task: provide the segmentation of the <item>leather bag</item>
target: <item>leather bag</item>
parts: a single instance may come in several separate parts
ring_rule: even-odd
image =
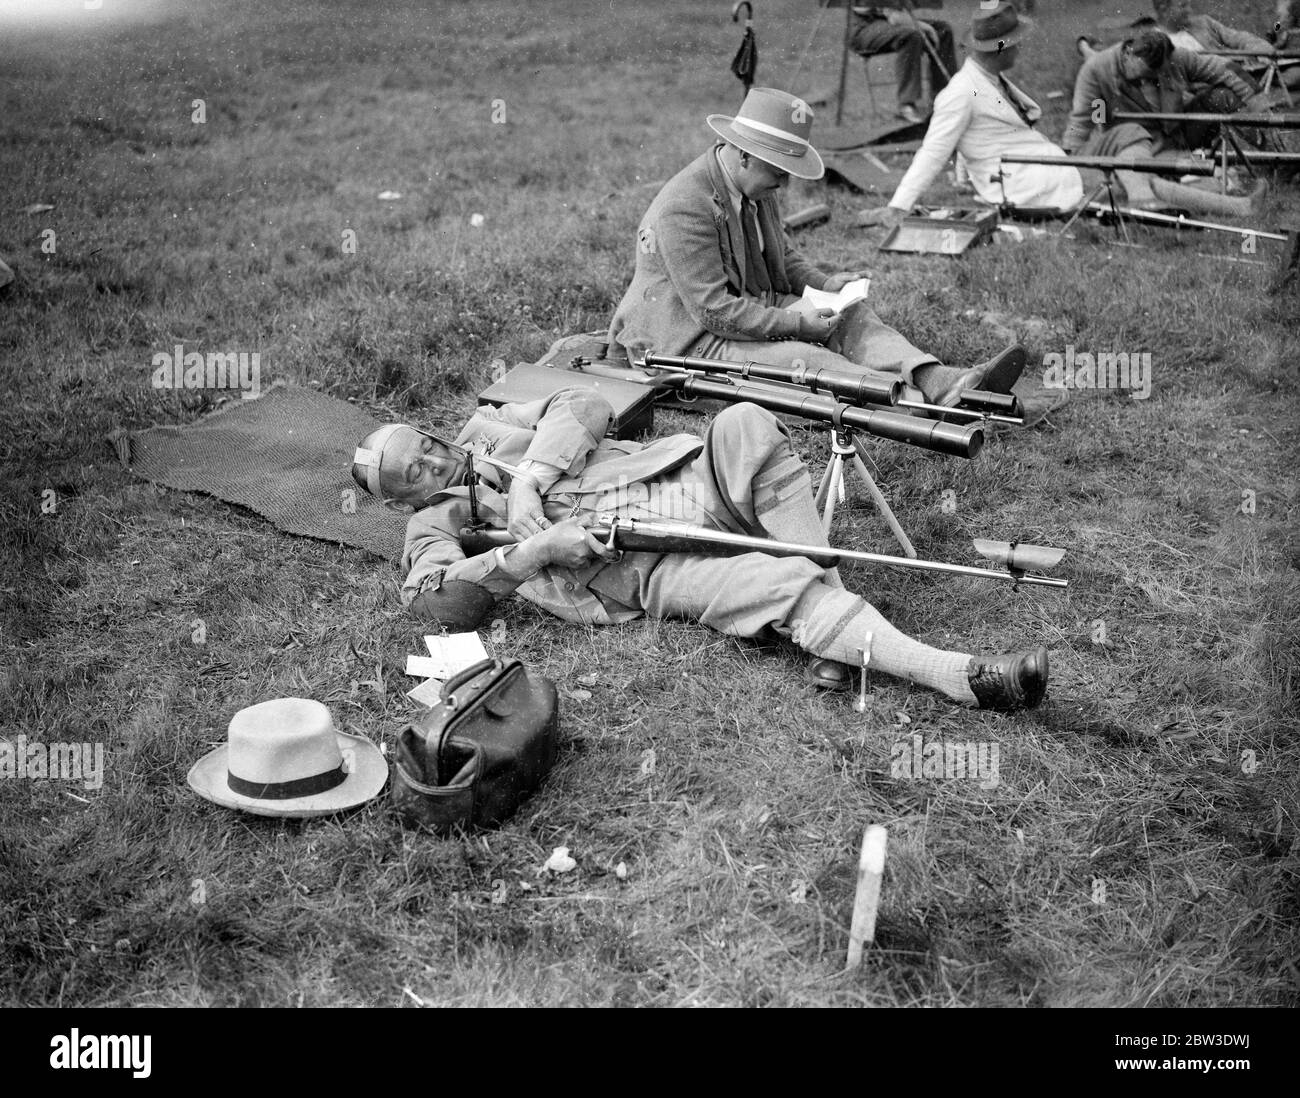
[[[406,824],[447,832],[458,825],[493,827],[508,819],[553,766],[558,740],[558,695],[551,680],[528,672],[520,661],[488,659],[466,669],[443,684],[439,704],[399,733],[392,771],[392,802]]]

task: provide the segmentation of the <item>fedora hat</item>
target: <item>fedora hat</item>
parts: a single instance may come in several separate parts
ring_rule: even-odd
[[[1014,4],[1004,0],[993,10],[975,15],[965,41],[966,45],[979,52],[995,52],[1018,43],[1032,24],[1027,19],[1021,20]]]
[[[825,171],[822,159],[810,143],[813,113],[804,101],[777,89],[753,86],[748,92],[740,110],[734,118],[720,114],[708,115],[707,124],[723,139],[742,150],[798,178],[811,180],[821,178]]]
[[[195,793],[220,805],[260,815],[283,817],[311,817],[331,814],[360,805],[381,793],[389,770],[379,750],[368,739],[336,732],[328,709],[317,701],[300,698],[279,698],[242,708],[229,722],[227,743],[195,762],[186,779]]]

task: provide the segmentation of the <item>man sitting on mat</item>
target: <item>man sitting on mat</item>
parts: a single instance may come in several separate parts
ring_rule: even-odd
[[[1013,345],[988,362],[965,369],[946,367],[883,322],[864,300],[841,311],[789,309],[806,287],[834,292],[869,272],[855,271],[826,274],[789,245],[783,230],[776,195],[791,177],[820,179],[825,169],[810,141],[813,113],[804,102],[780,90],[752,88],[735,118],[711,114],[707,122],[721,140],[668,182],[652,202],[638,229],[634,277],[613,317],[608,344],[613,354],[621,347],[636,362],[646,351],[729,360],[753,360],[785,366],[846,369],[892,382],[900,378],[914,388],[909,396],[947,407],[956,406],[963,388],[1009,393],[1024,366],[1024,349]]]
[[[605,625],[647,617],[692,619],[733,637],[784,636],[816,657],[804,677],[816,686],[835,687],[852,681],[843,664],[859,664],[859,650],[869,647],[871,668],[919,683],[962,703],[1006,711],[1038,704],[1048,684],[1048,655],[1045,647],[991,658],[932,648],[898,631],[872,604],[844,589],[836,571],[804,558],[752,553],[726,557],[610,551],[584,528],[599,516],[667,520],[818,547],[828,545],[813,499],[808,471],[791,446],[787,429],[773,414],[751,403],[732,404],[714,418],[702,439],[684,433],[644,445],[605,438],[613,409],[594,389],[570,388],[539,400],[477,410],[452,446],[416,428],[392,423],[363,438],[351,471],[356,483],[388,505],[412,512],[405,537],[403,599],[416,617],[456,631],[474,630],[490,613],[495,599],[516,592],[567,621]],[[508,530],[517,543],[466,558],[458,537],[475,512],[493,528]],[[468,484],[466,456],[456,446],[515,467],[517,476],[475,461],[480,484]]]

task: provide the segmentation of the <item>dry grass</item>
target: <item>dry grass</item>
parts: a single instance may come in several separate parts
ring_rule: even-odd
[[[1151,400],[1081,394],[1039,430],[1000,436],[971,464],[882,444],[873,448],[891,496],[925,554],[964,561],[976,533],[1069,546],[1073,586],[1067,595],[854,569],[845,577],[908,629],[932,642],[995,650],[1043,639],[1053,654],[1051,702],[1032,717],[974,713],[879,677],[869,716],[799,686],[794,650],[733,641],[675,621],[596,631],[555,622],[521,601],[502,605],[508,650],[561,683],[565,740],[558,767],[544,789],[501,831],[442,841],[403,832],[381,801],[341,820],[279,823],[235,816],[191,797],[182,776],[242,704],[289,693],[326,700],[341,726],[386,743],[410,712],[402,668],[420,633],[399,608],[390,563],[285,535],[231,506],[131,482],[103,439],[110,429],[197,418],[207,403],[149,389],[149,355],[173,345],[262,351],[266,373],[449,426],[466,414],[493,358],[534,359],[558,331],[601,327],[628,278],[635,221],[660,182],[703,146],[702,116],[740,101],[726,64],[738,36],[723,14],[696,4],[506,3],[372,5],[210,0],[185,14],[4,41],[1,252],[20,274],[0,303],[3,453],[0,735],[107,744],[108,777],[100,792],[53,782],[0,781],[0,949],[6,1001],[37,1004],[442,1004],[1189,1005],[1293,1003],[1297,981],[1297,628],[1295,295],[1266,296],[1263,269],[1196,258],[1224,241],[1144,235],[1145,251],[1115,249],[1106,234],[983,249],[960,261],[871,258],[869,237],[845,227],[861,199],[829,191],[836,219],[801,239],[826,264],[875,263],[881,313],[950,361],[967,361],[997,346],[969,309],[1043,317],[1054,332],[1029,348],[1151,351],[1156,379]],[[877,947],[857,974],[841,975],[859,836],[871,821],[890,827],[891,845]],[[999,744],[1001,784],[891,778],[890,751],[911,737]],[[1049,12],[1023,82],[1041,93],[1064,86],[1077,19]],[[778,80],[807,33],[794,0],[760,11],[761,80]],[[885,532],[867,510],[851,510],[837,537],[883,547]],[[555,845],[571,847],[579,870],[551,880],[534,873]],[[808,82],[835,71],[829,24]],[[1297,218],[1293,193],[1271,204],[1270,223]],[[810,430],[799,445],[819,468],[824,442]],[[668,415],[662,428],[700,430],[699,419]],[[189,123],[193,98],[208,100],[208,124]],[[44,227],[59,233],[54,256],[39,251]],[[346,228],[359,234],[355,257],[338,248]],[[39,512],[45,488],[60,497],[55,515]],[[1242,488],[1256,492],[1256,514],[1240,513]],[[489,123],[499,97],[510,123]]]

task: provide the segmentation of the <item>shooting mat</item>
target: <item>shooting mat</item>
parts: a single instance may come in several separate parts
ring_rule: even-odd
[[[309,389],[276,385],[256,400],[240,400],[194,424],[155,427],[130,434],[126,466],[133,475],[174,489],[202,492],[251,509],[285,532],[365,549],[394,561],[401,558],[406,518],[387,509],[355,485],[349,472],[357,442],[380,424],[361,408]],[[356,513],[344,513],[344,491],[352,490]]]

